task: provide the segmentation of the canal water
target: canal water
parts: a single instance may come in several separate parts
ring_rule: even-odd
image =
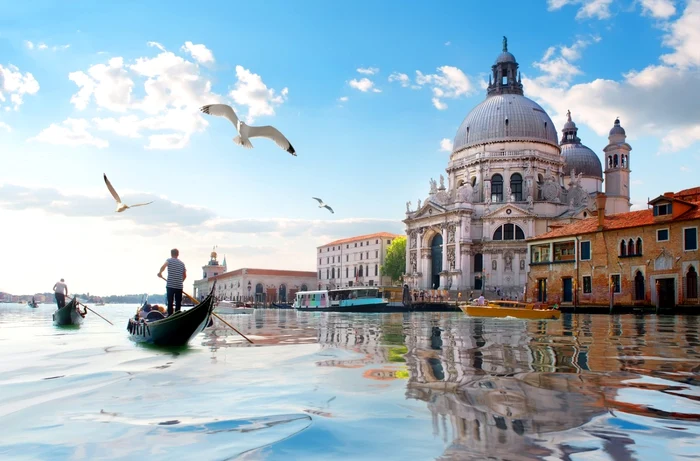
[[[0,459],[5,460],[331,460],[647,460],[697,459],[700,454],[700,316],[564,315],[557,321],[470,318],[461,313],[367,314],[316,313],[261,309],[249,314],[225,314],[225,319],[256,342],[253,346],[218,321],[184,348],[167,350],[131,343],[126,332],[127,318],[135,313],[136,305],[107,305],[94,308],[116,325],[112,326],[90,313],[79,328],[61,328],[51,325],[52,304],[33,309],[25,305],[0,304]]]

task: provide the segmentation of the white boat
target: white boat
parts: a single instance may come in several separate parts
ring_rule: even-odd
[[[253,307],[247,307],[241,303],[225,300],[221,300],[217,302],[215,307],[214,312],[221,314],[242,314],[255,312]]]
[[[293,306],[295,309],[313,311],[359,312],[381,312],[385,310],[388,304],[388,300],[381,298],[377,287],[349,287],[340,289],[297,292]]]

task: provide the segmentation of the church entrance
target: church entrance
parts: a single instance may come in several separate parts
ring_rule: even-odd
[[[442,249],[443,241],[442,234],[436,234],[431,241],[431,282],[430,289],[436,289],[440,287],[440,273],[443,270],[442,265],[443,247]]]

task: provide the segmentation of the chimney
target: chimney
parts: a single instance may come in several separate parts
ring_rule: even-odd
[[[607,198],[604,193],[599,193],[596,197],[597,210],[598,222],[598,230],[602,230],[604,226],[606,202]]]

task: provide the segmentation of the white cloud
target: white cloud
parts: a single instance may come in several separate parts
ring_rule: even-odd
[[[44,42],[38,44],[37,48],[41,50],[45,50],[49,48]]]
[[[400,83],[402,87],[409,87],[410,85],[410,79],[408,75],[404,73],[394,72],[393,73],[389,75],[388,80],[389,82],[393,82],[395,81]]]
[[[450,43],[452,42],[448,41],[444,43],[445,46],[449,46],[452,44]]]
[[[662,61],[668,65],[677,66],[681,68],[689,68],[695,66],[700,66],[700,30],[700,0],[689,0],[688,4],[681,17],[669,27],[670,31],[664,38],[664,44],[670,47],[674,48],[674,52],[661,57]]]
[[[198,64],[166,50],[160,43],[148,41],[148,45],[160,51],[155,56],[139,58],[129,63],[121,57],[114,57],[103,63],[91,66],[85,71],[71,72],[68,77],[80,88],[71,98],[72,104],[80,111],[96,109],[100,115],[81,125],[64,122],[67,131],[72,134],[69,139],[79,139],[84,144],[101,145],[107,141],[89,134],[89,130],[97,130],[131,138],[147,138],[146,149],[178,149],[187,145],[192,134],[203,131],[208,125],[207,119],[196,109],[207,103],[223,102],[223,97],[212,92],[210,79],[203,75]],[[257,75],[248,72],[238,66],[237,73],[239,80],[232,94],[239,99],[238,104],[250,106],[249,116],[274,113],[271,107],[287,97],[286,87],[279,96],[272,89],[267,92],[267,98],[263,94],[267,89]],[[56,137],[39,135],[35,138],[43,142],[58,143],[62,136]],[[186,49],[198,55],[201,60],[206,58],[198,44]],[[52,125],[56,131],[62,125]],[[83,130],[75,133],[78,128]]]
[[[341,102],[346,102],[350,99],[347,96],[343,96],[338,99]]]
[[[367,92],[371,90],[376,92],[376,88],[374,88],[374,82],[367,78],[361,78],[360,80],[354,79],[349,81],[349,86],[363,92]]]
[[[47,128],[43,130],[35,137],[28,141],[38,141],[58,145],[62,145],[74,147],[81,146],[93,146],[99,148],[105,148],[109,145],[106,140],[96,137],[89,133],[90,124],[89,120],[68,118],[60,124],[52,124]]]
[[[38,49],[42,51],[46,50],[57,51],[65,50],[69,48],[71,44],[49,46],[46,43],[40,42],[36,44],[34,42],[27,40],[24,41],[26,47],[30,50]]]
[[[572,109],[576,123],[585,123],[600,136],[607,136],[616,116],[620,116],[621,121],[629,136],[655,136],[661,139],[660,153],[676,152],[689,147],[700,141],[700,116],[696,102],[700,97],[700,73],[697,68],[700,64],[700,48],[692,47],[693,40],[700,40],[700,0],[691,0],[680,19],[668,26],[669,34],[665,39],[666,43],[675,47],[674,52],[660,57],[668,65],[650,65],[639,71],[630,71],[619,80],[597,79],[590,82],[571,85],[565,74],[558,80],[553,80],[554,72],[532,79],[522,79],[528,95],[554,111],[555,122],[563,122],[567,110]]]
[[[643,9],[643,13],[659,19],[667,19],[672,16],[676,13],[676,9],[673,1],[669,0],[641,0],[642,7]]]
[[[582,74],[582,71],[575,65],[572,62],[580,59],[582,51],[592,43],[596,43],[600,41],[600,37],[596,36],[585,38],[579,38],[570,46],[561,45],[557,46],[550,46],[545,52],[541,60],[532,64],[544,74],[537,78],[538,82],[543,85],[568,86],[572,79],[576,76]]]
[[[420,86],[428,85],[432,87],[433,96],[432,101],[434,106],[439,110],[443,110],[447,108],[447,104],[443,102],[443,99],[448,98],[454,99],[471,94],[474,88],[469,79],[460,69],[452,66],[442,66],[437,69],[440,74],[424,74],[417,70],[416,73],[416,84]]]
[[[25,43],[24,41],[26,47],[31,50],[34,49],[35,46],[33,42],[26,40],[25,39]]]
[[[576,19],[588,19],[590,18],[605,19],[611,18],[610,7],[612,0],[548,0],[548,9],[551,11],[560,9],[567,5],[580,5],[576,15]]]
[[[443,138],[440,142],[440,151],[451,152],[452,152],[453,148],[453,141],[447,138]]]
[[[685,166],[681,166],[680,169],[681,172],[690,172],[692,171],[689,167]]]
[[[182,50],[190,53],[193,58],[198,62],[203,64],[206,63],[214,63],[214,57],[212,51],[208,49],[205,45],[201,44],[194,44],[190,41],[186,41],[184,46],[183,44]]]
[[[14,110],[18,110],[23,103],[23,97],[28,94],[33,95],[37,93],[40,88],[38,83],[35,79],[32,74],[28,72],[22,73],[19,68],[11,64],[6,67],[0,64],[0,106],[7,101],[8,97],[10,101],[11,105]],[[9,110],[9,106],[5,106],[5,110]]]
[[[358,68],[356,72],[367,75],[373,75],[379,72],[379,69],[375,67],[369,67],[365,68]]]
[[[275,115],[274,107],[280,105],[288,99],[288,88],[283,88],[278,95],[275,90],[267,87],[260,76],[237,64],[236,71],[237,81],[234,86],[229,95],[236,103],[248,107],[246,122],[251,124],[258,116]]]
[[[8,133],[12,131],[11,127],[6,123],[2,122],[0,122],[0,129],[3,129],[7,131]]]

